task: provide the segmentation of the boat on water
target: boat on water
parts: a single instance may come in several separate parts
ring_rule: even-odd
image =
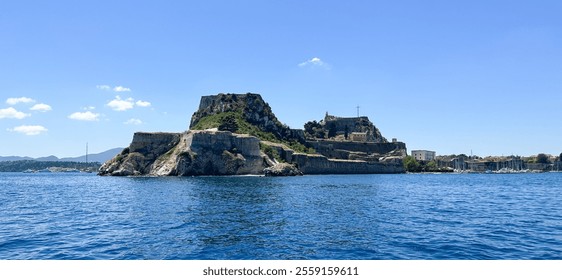
[[[530,172],[529,169],[519,169],[505,168],[505,167],[495,171],[492,171],[492,173],[499,174],[507,174],[524,173],[528,173]],[[534,172],[533,170],[532,172]]]

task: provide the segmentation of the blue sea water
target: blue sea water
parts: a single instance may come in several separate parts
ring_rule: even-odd
[[[219,177],[155,178],[101,177],[91,174],[44,174],[0,173],[0,259],[562,259],[562,173],[524,174],[437,174],[311,176],[284,178],[252,177]]]

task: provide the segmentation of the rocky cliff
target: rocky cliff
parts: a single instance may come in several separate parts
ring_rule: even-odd
[[[141,175],[171,176],[216,175],[231,175],[262,174],[264,169],[268,166],[260,150],[259,139],[248,135],[240,135],[229,132],[207,130],[209,131],[190,131],[183,133],[136,133],[130,146],[119,155],[104,164],[100,169],[99,175],[113,175],[118,176]]]
[[[296,140],[304,143],[304,133],[300,130],[293,130],[279,121],[273,113],[271,107],[262,99],[261,95],[249,93],[245,94],[222,94],[201,97],[199,109],[193,115],[190,124],[190,129],[204,129],[215,128],[222,123],[225,117],[230,116],[235,124],[227,128],[233,132],[254,134],[258,133],[267,134],[278,140]]]
[[[131,145],[114,158],[102,165],[99,175],[125,176],[138,175],[171,176],[264,174],[269,176],[311,174],[395,173],[404,172],[401,159],[406,147],[381,141],[374,143],[329,142],[334,140],[313,141],[305,138],[305,131],[292,129],[284,125],[276,118],[268,104],[257,94],[220,94],[212,96],[203,96],[198,110],[193,114],[189,131],[181,133],[153,133],[139,132],[134,134]],[[315,148],[322,153],[317,154]]]

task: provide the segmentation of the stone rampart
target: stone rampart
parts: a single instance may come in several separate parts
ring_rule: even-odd
[[[318,140],[316,141],[307,141],[307,143],[313,147],[317,152],[326,157],[340,159],[346,159],[349,154],[349,151],[365,153],[369,155],[374,154],[384,155],[397,150],[403,150],[405,155],[406,151],[406,147],[405,143],[401,142],[382,143],[368,142],[337,141],[325,140]]]
[[[137,152],[149,157],[150,158],[155,158],[161,154],[165,153],[173,147],[179,142],[181,133],[166,133],[162,132],[152,133],[140,132],[136,132],[133,137],[133,139],[129,147],[129,153]]]
[[[293,162],[302,173],[307,174],[383,174],[404,173],[404,169],[401,161],[396,161],[392,163],[386,163],[346,160],[329,159],[323,156],[302,154],[298,153],[293,155]]]
[[[255,137],[247,135],[236,134],[226,131],[190,131],[193,135],[190,145],[190,149],[195,152],[202,150],[212,150],[221,152],[225,150],[242,154],[244,156],[260,156],[259,139]]]
[[[202,110],[206,108],[211,107],[211,106],[216,98],[216,95],[211,95],[209,96],[202,96],[200,102],[199,106],[199,110]]]

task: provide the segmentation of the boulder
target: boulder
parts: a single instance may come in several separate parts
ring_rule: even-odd
[[[286,163],[278,163],[271,167],[269,167],[264,169],[264,172],[265,176],[273,176],[271,177],[278,176],[302,176],[303,174],[301,171],[292,164]]]

